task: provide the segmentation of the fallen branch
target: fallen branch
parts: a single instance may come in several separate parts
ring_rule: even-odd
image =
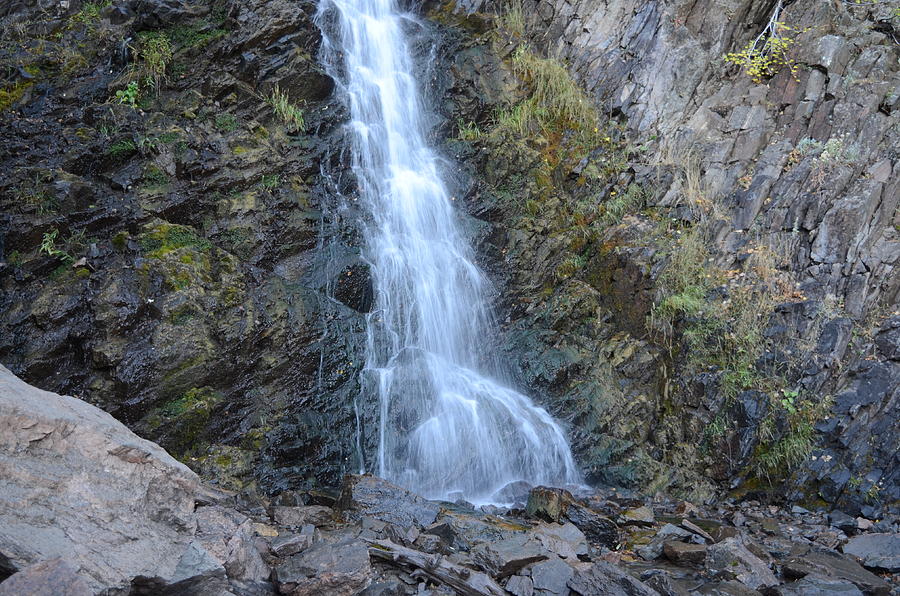
[[[392,564],[415,569],[413,576],[423,576],[448,586],[463,596],[504,596],[508,593],[488,575],[450,562],[442,555],[425,553],[404,547],[387,540],[367,540],[370,555],[384,560]]]

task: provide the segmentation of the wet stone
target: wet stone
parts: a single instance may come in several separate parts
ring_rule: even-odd
[[[755,555],[737,538],[729,538],[708,548],[706,560],[706,568],[718,577],[730,580],[736,580],[753,589],[758,589],[779,584],[777,580],[767,563]]]
[[[366,545],[353,539],[346,539],[334,544],[320,542],[303,552],[292,556],[286,561],[275,568],[275,575],[280,593],[293,596],[318,596],[325,594],[336,596],[348,596],[358,593],[370,584],[373,574]]]

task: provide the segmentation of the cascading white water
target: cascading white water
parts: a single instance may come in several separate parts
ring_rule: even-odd
[[[375,306],[368,319],[368,338],[362,398],[377,395],[380,404],[378,474],[433,499],[459,493],[473,501],[489,501],[496,490],[513,481],[558,485],[578,482],[578,473],[563,432],[546,411],[496,379],[503,378],[483,352],[489,349],[494,326],[486,300],[488,285],[460,231],[447,189],[441,178],[435,153],[427,144],[424,113],[405,27],[415,26],[415,18],[398,10],[394,0],[321,0],[318,19],[324,33],[326,64],[343,90],[352,117],[353,169],[371,219],[364,232],[375,292]]]

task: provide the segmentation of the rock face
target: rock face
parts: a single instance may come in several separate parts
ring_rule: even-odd
[[[172,578],[195,529],[194,502],[199,483],[198,476],[154,444],[138,437],[110,415],[78,399],[57,395],[29,386],[0,365],[0,475],[4,480],[0,496],[0,565],[8,571],[58,557],[76,566],[94,591],[125,586],[136,576]]]
[[[591,480],[635,487],[668,487],[708,495],[713,483],[759,475],[788,483],[790,498],[837,503],[850,513],[871,515],[900,501],[900,473],[893,442],[872,437],[898,437],[900,365],[896,355],[900,244],[897,223],[900,171],[893,149],[898,143],[896,20],[885,7],[853,8],[844,3],[791,3],[776,19],[796,28],[788,55],[797,65],[756,81],[722,59],[755,39],[772,16],[775,3],[750,0],[676,2],[524,0],[524,34],[501,35],[503,49],[471,33],[483,21],[506,26],[505,4],[488,0],[465,0],[456,19],[434,12],[459,33],[449,92],[458,98],[447,119],[480,126],[480,135],[462,134],[446,148],[460,159],[461,192],[472,215],[490,223],[478,246],[502,288],[507,352],[523,380],[556,416],[570,422],[573,445]],[[558,56],[612,121],[607,137],[624,145],[553,160],[556,137],[535,138],[535,126],[524,137],[500,139],[492,122],[529,92],[528,85],[515,83],[516,66],[484,55],[514,53],[525,46],[539,56]],[[678,235],[701,230],[705,274],[721,279],[705,288],[684,288],[665,274],[689,254]],[[755,319],[753,355],[737,366],[727,342],[742,299]],[[813,429],[786,467],[786,449],[797,444],[796,403]],[[658,325],[666,307],[679,312],[668,327]],[[718,326],[710,312],[726,310],[732,319]],[[760,379],[783,378],[775,390]],[[636,201],[622,210],[623,195]]]

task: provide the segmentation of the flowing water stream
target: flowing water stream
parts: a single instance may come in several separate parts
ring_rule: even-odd
[[[364,227],[365,255],[371,267],[376,303],[368,316],[366,361],[361,399],[378,399],[380,415],[376,474],[433,499],[461,495],[472,501],[491,501],[495,491],[512,481],[559,485],[578,482],[578,473],[563,432],[547,412],[499,380],[504,375],[490,354],[494,326],[487,299],[489,283],[474,262],[471,249],[460,231],[456,213],[439,170],[437,156],[426,140],[427,114],[420,91],[408,31],[420,25],[413,16],[399,9],[395,0],[321,0],[318,19],[324,34],[324,60],[350,110],[352,133],[352,165],[369,218]]]

